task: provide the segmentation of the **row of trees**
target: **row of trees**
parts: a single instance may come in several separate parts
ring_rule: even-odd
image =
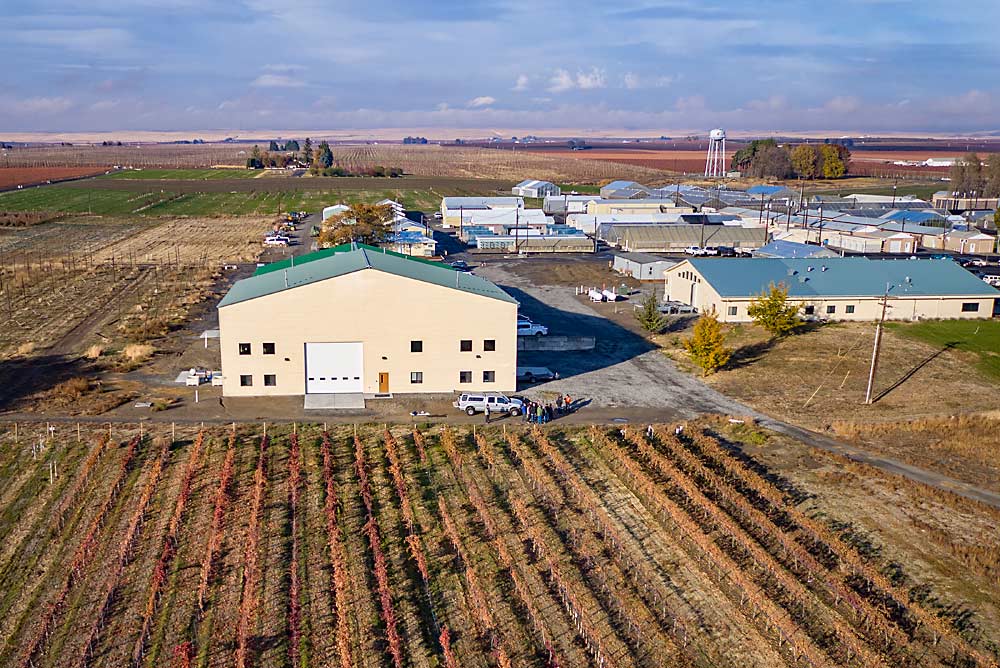
[[[990,198],[1000,196],[1000,154],[996,153],[989,155],[985,162],[977,153],[968,153],[959,160],[951,167],[950,174],[952,192],[957,195],[967,197],[981,197]]]
[[[748,176],[759,178],[796,178],[813,179],[817,178],[836,179],[845,176],[850,169],[850,152],[845,146],[838,144],[801,144],[794,147],[786,145],[780,147],[774,139],[755,140],[735,153],[732,159],[732,168]]]

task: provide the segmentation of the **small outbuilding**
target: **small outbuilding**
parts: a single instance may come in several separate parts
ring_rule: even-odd
[[[664,271],[678,263],[677,261],[646,253],[630,252],[615,254],[612,269],[621,274],[642,281],[658,281],[662,279]]]
[[[544,198],[550,196],[557,196],[561,195],[561,189],[556,185],[550,182],[537,180],[527,179],[518,184],[512,188],[512,194],[517,196],[531,198]]]

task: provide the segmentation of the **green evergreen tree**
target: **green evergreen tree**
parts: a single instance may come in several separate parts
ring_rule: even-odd
[[[320,168],[328,168],[332,166],[334,158],[333,154],[328,142],[324,141],[320,143],[320,144],[315,153],[315,161]]]
[[[658,333],[663,329],[665,322],[663,315],[658,310],[658,304],[655,295],[650,294],[642,303],[642,307],[635,312],[636,318],[645,330],[652,333]]]
[[[732,350],[724,345],[725,336],[714,310],[702,314],[695,325],[692,336],[683,341],[684,347],[691,357],[692,361],[703,370],[703,375],[708,375],[724,368],[731,358]]]

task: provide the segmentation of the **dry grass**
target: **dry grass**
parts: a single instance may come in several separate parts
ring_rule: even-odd
[[[51,389],[51,395],[54,399],[67,402],[77,400],[86,394],[90,389],[90,380],[84,377],[74,377],[61,382]]]
[[[918,420],[865,423],[850,421],[836,421],[831,425],[836,434],[929,468],[943,470],[957,477],[1000,489],[1000,413],[923,418]]]
[[[875,386],[876,403],[864,405],[874,327],[869,323],[836,323],[772,342],[761,329],[753,325],[736,325],[728,328],[726,344],[736,349],[730,368],[709,378],[707,382],[721,391],[769,413],[812,428],[827,429],[836,421],[867,422],[917,419],[1000,409],[994,383],[976,369],[977,357],[961,351],[949,351],[886,331]],[[663,338],[669,344],[679,334],[667,334]]]
[[[16,351],[18,355],[25,356],[29,355],[35,350],[35,346],[34,342],[29,341],[21,344],[18,346]]]
[[[95,344],[87,348],[84,355],[87,359],[91,359],[92,360],[100,358],[104,351],[103,347]]]
[[[154,346],[147,344],[129,344],[124,347],[122,354],[129,362],[136,363],[142,362],[150,358],[155,351]]]

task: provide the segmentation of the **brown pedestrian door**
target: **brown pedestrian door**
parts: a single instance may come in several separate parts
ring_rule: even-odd
[[[384,394],[389,392],[389,374],[385,372],[380,372],[378,377],[379,387],[379,393]]]

